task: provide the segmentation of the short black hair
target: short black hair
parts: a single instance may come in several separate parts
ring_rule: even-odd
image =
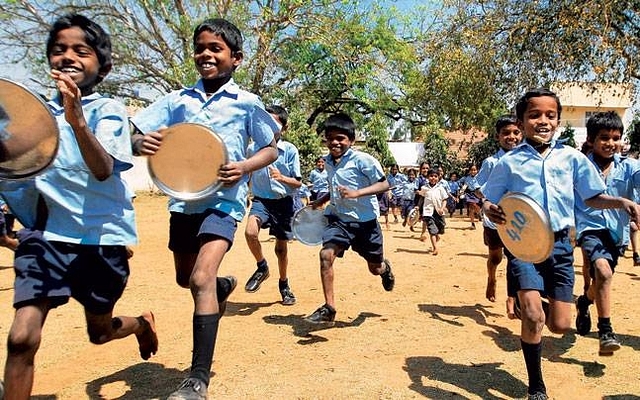
[[[428,170],[427,176],[435,175],[439,176],[439,173],[437,169],[434,169],[432,168]]]
[[[193,38],[193,44],[195,48],[197,38],[204,30],[220,36],[229,47],[233,53],[242,51],[243,44],[243,40],[241,32],[234,24],[223,18],[210,18],[212,19],[207,19],[202,22],[194,29]]]
[[[532,89],[525,93],[518,101],[515,107],[516,111],[516,115],[518,120],[523,121],[526,110],[529,103],[530,99],[538,97],[551,97],[555,99],[557,106],[558,120],[560,120],[562,108],[559,97],[555,93],[548,89],[544,88],[535,88],[537,89]]]
[[[74,27],[80,28],[85,34],[86,43],[93,48],[96,53],[100,66],[100,71],[105,73],[103,76],[98,76],[98,84],[110,70],[112,66],[112,49],[109,34],[99,25],[85,16],[78,14],[68,14],[61,17],[54,22],[50,30],[46,45],[46,53],[48,58],[56,41],[57,36],[60,31]]]
[[[606,112],[599,112],[592,115],[587,121],[586,125],[587,135],[587,139],[589,142],[593,142],[597,136],[600,130],[604,129],[607,130],[618,130],[622,136],[624,129],[624,125],[619,115],[613,111],[608,111]]]
[[[499,134],[501,129],[509,125],[517,125],[517,118],[515,115],[511,114],[504,114],[506,115],[501,115],[497,120],[495,124],[495,130],[496,134]]]
[[[270,105],[265,108],[268,113],[272,114],[277,116],[283,128],[287,126],[288,120],[288,113],[284,107],[277,105]]]
[[[330,131],[337,130],[344,132],[351,141],[355,141],[355,131],[356,127],[354,122],[350,116],[344,113],[336,113],[331,115],[324,121],[323,128],[325,135]]]

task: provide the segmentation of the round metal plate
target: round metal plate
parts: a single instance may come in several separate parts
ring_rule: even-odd
[[[322,235],[327,222],[323,209],[314,209],[310,206],[306,206],[296,212],[293,218],[292,227],[292,231],[295,238],[303,244],[310,246],[314,246],[322,244]]]
[[[415,207],[409,212],[408,216],[409,226],[412,227],[417,223],[419,222],[421,217],[419,207]]]
[[[39,96],[20,84],[9,80],[0,78],[0,179],[13,180],[27,178],[38,174],[48,167],[54,159],[57,153],[59,141],[59,130],[55,119],[44,100]]]
[[[220,168],[228,162],[228,155],[225,144],[217,134],[204,125],[192,123],[181,123],[172,126],[163,131],[162,144],[156,153],[148,158],[148,169],[151,177],[157,187],[165,193],[175,198],[185,200],[193,200],[205,197],[215,192],[221,185],[218,181],[218,175]]]
[[[507,193],[498,204],[505,213],[506,223],[496,225],[497,231],[505,246],[516,258],[528,262],[539,263],[550,257],[554,244],[554,235],[547,215],[540,205],[528,196],[518,193]]]

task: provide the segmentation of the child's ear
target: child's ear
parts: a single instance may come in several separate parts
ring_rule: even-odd
[[[241,51],[237,51],[233,53],[234,61],[233,65],[236,67],[240,65],[243,60],[244,56],[243,52]]]
[[[104,79],[112,69],[112,65],[111,64],[107,64],[102,66],[101,65],[100,71],[99,69],[98,76],[100,81],[104,80]]]

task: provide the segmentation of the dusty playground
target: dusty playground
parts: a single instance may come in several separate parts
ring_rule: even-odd
[[[385,250],[394,267],[397,287],[389,294],[382,289],[379,278],[369,275],[364,261],[351,251],[336,263],[337,322],[334,327],[318,329],[304,323],[303,318],[323,303],[318,263],[318,247],[308,247],[294,241],[290,246],[290,282],[299,302],[293,306],[282,306],[277,288],[277,270],[272,242],[263,231],[262,237],[272,274],[257,293],[246,293],[242,287],[256,266],[244,242],[244,225],[240,225],[235,244],[224,261],[221,273],[236,275],[239,285],[232,295],[220,328],[209,395],[216,399],[408,399],[412,398],[449,399],[500,399],[521,398],[526,395],[526,375],[518,338],[519,322],[505,317],[504,261],[500,268],[496,303],[485,300],[486,258],[481,229],[471,230],[468,220],[457,216],[449,220],[437,257],[428,252],[429,244],[419,241],[419,234],[394,223],[385,234]],[[135,315],[150,308],[155,314],[160,344],[158,354],[146,362],[139,358],[135,337],[100,346],[92,345],[87,338],[82,309],[74,301],[50,312],[37,358],[34,400],[118,399],[129,400],[165,398],[183,379],[190,364],[192,303],[189,292],[174,283],[172,256],[167,249],[168,219],[165,196],[140,193],[135,201],[140,242],[131,261],[131,275],[127,289],[116,307],[116,314]],[[621,260],[613,284],[613,325],[624,347],[612,357],[599,357],[596,331],[583,338],[572,331],[563,336],[544,333],[543,372],[551,399],[640,399],[640,323],[640,267],[633,267],[630,251]],[[0,248],[0,300],[5,307],[0,316],[0,360],[6,357],[5,339],[12,317],[13,276],[11,251]],[[582,285],[580,269],[583,260],[576,258],[577,295]]]

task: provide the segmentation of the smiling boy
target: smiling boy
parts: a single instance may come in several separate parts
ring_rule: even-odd
[[[518,125],[524,136],[524,143],[503,156],[495,166],[488,181],[482,186],[481,191],[486,198],[482,208],[488,218],[496,224],[506,224],[505,214],[497,204],[507,192],[523,193],[536,201],[548,214],[554,236],[553,252],[547,260],[535,264],[517,259],[509,251],[505,251],[513,273],[507,276],[513,279],[521,309],[521,344],[528,375],[528,399],[541,400],[548,398],[541,371],[542,331],[545,323],[553,333],[564,333],[570,328],[574,286],[573,249],[569,235],[569,228],[574,226],[577,196],[589,207],[604,208],[623,208],[635,220],[640,213],[640,207],[628,199],[605,195],[606,187],[592,163],[580,152],[553,139],[559,123],[562,109],[558,95],[546,89],[535,89],[524,94],[515,106]],[[549,316],[545,315],[542,305],[541,294],[546,295],[549,300]]]

